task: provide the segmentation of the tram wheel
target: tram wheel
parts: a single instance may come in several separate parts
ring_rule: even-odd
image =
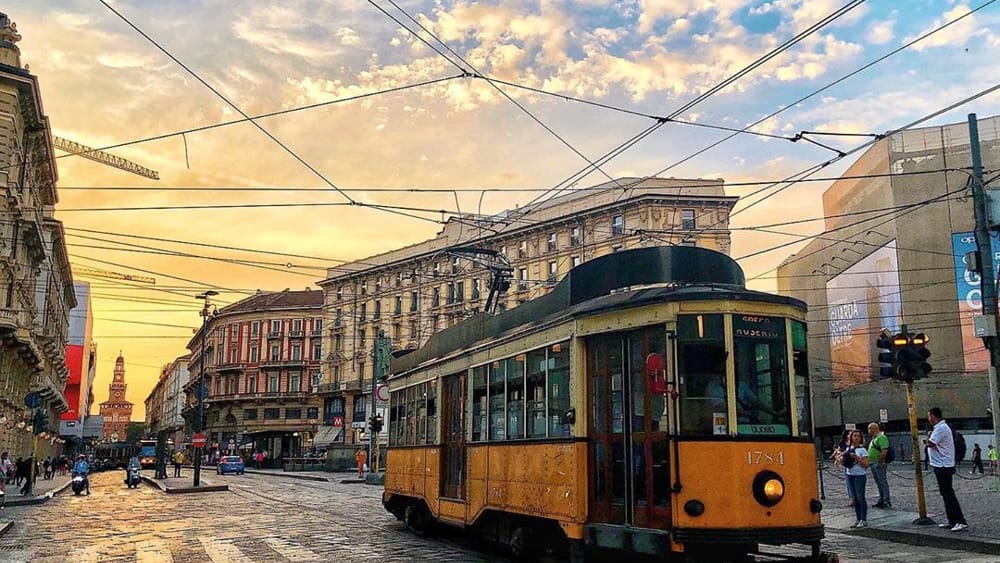
[[[518,525],[512,532],[510,538],[510,549],[515,559],[521,561],[527,561],[534,560],[537,551],[533,535],[530,529],[524,525]]]
[[[411,501],[406,507],[404,514],[404,520],[408,528],[415,534],[419,536],[424,536],[428,534],[430,526],[430,519],[428,514],[422,503],[418,501]]]

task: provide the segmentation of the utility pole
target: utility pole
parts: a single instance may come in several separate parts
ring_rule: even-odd
[[[1000,448],[1000,408],[998,408],[998,368],[1000,364],[1000,352],[997,345],[997,300],[996,281],[990,232],[990,220],[988,214],[988,201],[983,180],[983,171],[976,113],[969,113],[968,118],[972,172],[972,185],[975,221],[975,237],[981,270],[980,279],[983,311],[989,330],[983,340],[989,353],[990,363],[988,374],[994,438],[993,443]]]
[[[372,408],[368,423],[369,445],[369,466],[372,473],[377,473],[379,465],[379,438],[380,428],[376,429],[374,424],[377,414],[377,385],[388,376],[389,360],[391,353],[391,341],[385,334],[385,330],[379,330],[373,353],[374,360],[371,390],[371,404]]]
[[[213,290],[209,290],[195,297],[205,301],[200,313],[202,317],[201,342],[201,356],[199,364],[200,370],[198,383],[196,387],[197,411],[194,432],[199,433],[203,432],[204,408],[204,401],[206,392],[205,383],[205,366],[207,359],[205,354],[207,337],[207,330],[211,304],[209,299],[219,293]],[[193,487],[200,487],[200,475],[203,449],[199,447],[194,449],[194,466]]]

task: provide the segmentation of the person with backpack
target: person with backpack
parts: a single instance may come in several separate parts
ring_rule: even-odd
[[[871,441],[867,450],[870,468],[879,493],[879,501],[872,506],[876,508],[886,509],[891,508],[890,490],[887,478],[887,464],[891,462],[890,456],[892,451],[888,438],[876,422],[871,422],[868,426],[868,432],[871,437]]]
[[[974,475],[977,469],[982,476],[984,473],[984,468],[982,458],[982,454],[981,449],[978,443],[975,443],[973,449],[972,457],[971,459],[973,466],[972,471],[970,471],[970,475]]]
[[[939,528],[947,528],[954,532],[967,530],[968,526],[953,488],[953,478],[956,471],[955,466],[956,458],[955,439],[951,429],[947,424],[939,407],[934,407],[928,411],[928,421],[933,427],[930,437],[924,441],[929,451],[930,463],[934,472],[945,507],[948,522],[939,524]]]

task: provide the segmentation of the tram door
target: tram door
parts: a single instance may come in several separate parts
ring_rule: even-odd
[[[666,361],[666,332],[663,325],[639,330],[600,335],[587,340],[587,368],[590,452],[590,509],[591,521],[651,528],[666,528],[670,520],[668,421],[666,405],[665,373],[661,369]]]
[[[450,375],[442,379],[442,415],[441,466],[441,497],[464,500],[466,496],[466,485],[465,481],[466,463],[465,424],[464,420],[465,374]]]

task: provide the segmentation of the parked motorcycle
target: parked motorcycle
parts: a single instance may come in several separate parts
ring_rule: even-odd
[[[137,488],[141,483],[141,479],[140,470],[137,468],[132,468],[128,470],[127,477],[125,482],[129,488]]]
[[[78,496],[86,490],[87,478],[82,475],[77,475],[72,478],[72,482],[71,486],[74,494]]]

